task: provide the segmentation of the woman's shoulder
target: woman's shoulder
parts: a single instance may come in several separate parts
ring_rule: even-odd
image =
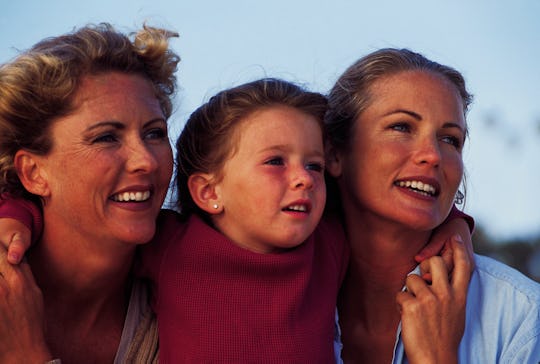
[[[467,299],[466,327],[460,348],[460,361],[490,363],[501,362],[510,363],[538,363],[540,359],[540,284],[527,277],[515,269],[492,258],[479,255],[475,255],[475,262],[476,266],[470,281]]]
[[[475,254],[476,269],[475,270],[478,276],[477,278],[481,281],[484,286],[491,287],[500,291],[511,291],[517,294],[521,294],[525,297],[529,298],[534,303],[540,306],[540,283],[536,282],[515,269],[490,257]]]

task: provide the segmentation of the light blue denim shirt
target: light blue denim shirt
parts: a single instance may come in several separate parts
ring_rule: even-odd
[[[535,364],[540,363],[540,284],[533,281],[514,269],[487,257],[475,255],[476,266],[469,285],[467,300],[465,331],[459,347],[458,360],[460,364],[492,363]],[[401,338],[401,325],[396,335],[393,364],[401,364],[408,363]],[[338,352],[339,348],[339,341],[335,344],[336,352],[336,362],[339,363]],[[419,272],[417,268],[413,273]]]

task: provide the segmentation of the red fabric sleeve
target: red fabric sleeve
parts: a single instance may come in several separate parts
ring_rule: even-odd
[[[43,229],[43,218],[41,210],[35,203],[24,199],[16,198],[4,194],[0,198],[0,218],[12,218],[21,222],[31,230],[32,244],[36,242],[41,236]]]
[[[474,232],[475,223],[474,218],[458,209],[454,204],[445,222],[456,218],[463,218],[467,223],[469,227],[471,234]]]

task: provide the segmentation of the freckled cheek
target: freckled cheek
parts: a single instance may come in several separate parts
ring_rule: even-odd
[[[464,171],[464,165],[461,156],[453,156],[450,158],[445,159],[444,166],[445,173],[450,183],[457,189],[462,180]]]
[[[326,186],[324,178],[325,177],[321,174],[320,176],[316,176],[313,178],[313,182],[314,190],[318,191],[322,193],[326,194]]]

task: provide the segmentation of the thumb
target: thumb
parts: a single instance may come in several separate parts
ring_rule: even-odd
[[[25,238],[22,234],[18,233],[14,233],[12,238],[9,244],[8,251],[7,259],[9,263],[14,264],[19,264],[24,256],[25,252],[27,251],[30,246],[30,238],[28,237]]]

